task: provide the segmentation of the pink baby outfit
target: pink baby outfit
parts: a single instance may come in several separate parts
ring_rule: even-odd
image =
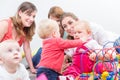
[[[81,46],[83,47],[77,47],[76,51],[73,55],[72,61],[73,59],[71,66],[68,67],[64,73],[63,71],[63,75],[71,75],[75,78],[81,74],[83,73],[87,73],[92,72],[93,64],[94,66],[94,61],[93,61],[89,59],[89,55],[88,52],[89,52],[88,48],[83,45]]]

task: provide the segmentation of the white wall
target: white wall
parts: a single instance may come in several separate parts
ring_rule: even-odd
[[[65,11],[69,11],[74,13],[81,19],[87,20],[90,21],[95,22],[101,25],[107,30],[114,32],[117,32],[115,33],[120,34],[120,32],[118,28],[120,27],[120,0],[26,0],[29,1],[35,4],[38,10],[38,12],[36,18],[36,22],[38,26],[39,21],[42,19],[47,18],[47,15],[50,8],[51,7],[56,5],[61,7]],[[14,15],[16,11],[18,6],[24,1],[27,1],[25,0],[0,0],[0,19],[7,18],[10,16]],[[41,47],[41,40],[39,39],[37,33],[34,37],[33,41],[31,43],[32,50],[33,50],[39,47],[40,45]]]

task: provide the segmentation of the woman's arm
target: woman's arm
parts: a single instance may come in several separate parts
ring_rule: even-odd
[[[26,59],[30,67],[30,69],[32,73],[36,73],[36,71],[34,67],[33,68],[32,57],[30,45],[30,42],[28,41],[24,41],[23,45],[23,49],[25,54]]]

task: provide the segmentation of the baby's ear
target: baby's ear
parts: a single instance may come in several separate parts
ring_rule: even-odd
[[[56,37],[56,32],[55,31],[52,33],[52,37]]]
[[[3,61],[1,57],[0,58],[0,64],[3,64]]]

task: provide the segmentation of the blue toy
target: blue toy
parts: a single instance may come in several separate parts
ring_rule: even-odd
[[[113,45],[118,53],[120,54],[120,46],[119,48],[120,44],[120,37],[117,39],[116,39]]]

